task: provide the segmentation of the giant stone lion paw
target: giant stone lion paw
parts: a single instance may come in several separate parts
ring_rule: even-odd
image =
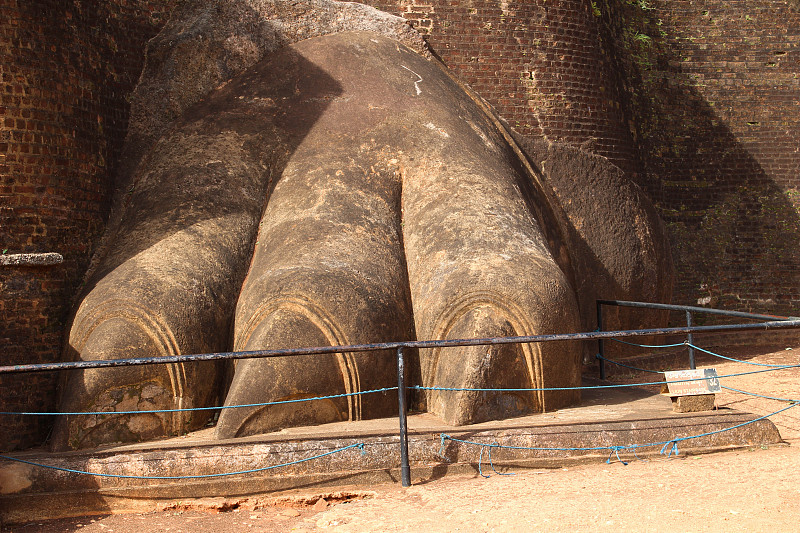
[[[88,360],[215,352],[344,345],[402,340],[507,336],[580,331],[584,326],[576,290],[597,267],[570,257],[581,236],[569,231],[571,218],[485,104],[462,88],[441,65],[400,42],[395,32],[368,27],[366,31],[331,31],[276,44],[235,71],[207,74],[222,83],[171,108],[174,118],[159,127],[132,129],[128,184],[71,326],[69,357]],[[361,352],[297,357],[243,359],[230,369],[216,363],[156,365],[89,370],[69,375],[62,392],[62,411],[133,411],[248,404],[328,396],[314,401],[222,410],[215,430],[219,439],[257,434],[292,426],[390,416],[397,412],[397,394],[347,395],[396,384],[394,354]],[[579,385],[582,349],[574,342],[422,350],[412,358],[412,379],[425,387],[533,389]],[[207,423],[208,411],[63,417],[56,425],[52,446],[62,449],[178,435]],[[553,409],[578,402],[577,391],[472,392],[430,391],[414,399],[416,404],[455,426]],[[153,41],[172,53],[152,54],[140,87],[150,87],[185,43],[162,36]],[[194,14],[164,30],[188,39],[208,22]],[[628,245],[661,253],[657,237]],[[169,90],[181,94],[182,64]],[[219,40],[226,16],[207,32]],[[388,29],[399,23],[378,17]]]

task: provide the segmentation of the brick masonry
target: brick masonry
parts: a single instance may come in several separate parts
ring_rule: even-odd
[[[0,364],[53,361],[59,357],[68,311],[108,212],[113,170],[127,126],[127,96],[133,88],[142,65],[144,43],[157,31],[163,17],[157,2],[122,1],[112,2],[45,0],[0,0],[0,193],[0,247],[6,254],[56,252],[63,255],[64,263],[51,266],[0,266]],[[55,375],[0,376],[0,394],[4,410],[52,410],[55,406]],[[14,418],[0,417],[3,448],[25,447],[42,440],[51,422],[41,417]]]
[[[644,169],[639,181],[657,204],[671,234],[679,276],[674,300],[718,307],[800,315],[800,219],[800,7],[795,0],[653,1],[644,9],[637,5],[616,5],[617,12],[608,10],[607,20],[615,20],[616,53],[627,84],[628,105],[633,121]]]
[[[654,200],[670,232],[678,273],[675,302],[800,316],[800,85],[800,2],[796,0],[509,0],[368,0],[370,5],[406,17],[427,39],[434,53],[494,106],[517,132],[579,146],[605,156],[628,171]],[[145,41],[159,29],[175,0],[114,0],[110,2],[46,0],[0,0],[0,249],[12,253],[61,252],[65,262],[50,266],[0,266],[0,364],[58,360],[68,311],[108,214],[113,174],[127,126],[127,98],[141,70]],[[33,375],[0,378],[0,392],[5,410],[49,410],[55,405],[55,377]],[[27,446],[43,440],[49,424],[44,419],[1,417],[2,449]]]

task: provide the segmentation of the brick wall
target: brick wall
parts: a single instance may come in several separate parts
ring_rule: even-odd
[[[57,252],[64,256],[64,263],[51,267],[0,266],[0,364],[54,361],[60,354],[66,316],[106,217],[111,186],[110,174],[120,151],[127,124],[126,98],[141,71],[143,45],[154,33],[162,16],[157,2],[120,1],[115,3],[86,0],[0,0],[0,207],[0,249],[7,254]],[[0,392],[6,410],[47,409],[54,408],[54,376],[41,374],[0,377]],[[32,417],[16,420],[0,416],[0,433],[6,435],[4,448],[24,447],[42,439],[50,421]]]
[[[612,37],[605,48],[613,50],[626,87],[626,107],[632,116],[644,171],[638,180],[655,201],[669,229],[678,271],[675,302],[779,314],[800,314],[800,103],[800,3],[794,0],[659,0],[623,2],[603,2],[602,15]]]

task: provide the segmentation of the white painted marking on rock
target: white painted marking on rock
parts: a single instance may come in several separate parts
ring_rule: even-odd
[[[438,134],[444,138],[449,138],[449,135],[444,129],[438,128],[432,123],[426,123],[425,126],[427,128],[438,133]]]
[[[422,92],[419,86],[419,85],[423,80],[423,79],[420,75],[404,65],[401,65],[401,67],[407,70],[418,77],[418,80],[414,82],[414,86],[416,91],[416,94],[419,96]]]

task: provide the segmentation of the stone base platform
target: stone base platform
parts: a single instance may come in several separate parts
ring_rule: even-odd
[[[55,454],[40,449],[6,455],[59,468],[125,476],[192,476],[258,469],[293,462],[288,466],[233,476],[151,480],[91,476],[0,459],[0,513],[5,524],[52,518],[116,512],[156,510],[172,502],[211,497],[239,498],[278,494],[284,491],[321,491],[323,486],[369,486],[379,483],[400,483],[398,419],[376,420],[288,429],[271,434],[224,441],[212,441],[210,429],[163,441]],[[447,427],[431,414],[409,415],[409,449],[412,483],[428,482],[452,473],[493,473],[489,460],[499,472],[531,468],[553,468],[571,464],[611,460],[618,463],[617,453],[609,447],[662,442],[726,429],[757,419],[755,415],[727,409],[698,413],[673,413],[670,397],[629,389],[586,390],[581,406],[544,414],[461,427]],[[731,430],[678,442],[679,454],[705,453],[727,449],[778,444],[783,440],[770,420],[760,420]],[[548,450],[502,449],[489,449],[466,443],[440,438],[443,433],[456,439],[525,448],[556,448]],[[661,453],[663,444],[635,450],[639,458]],[[637,460],[631,449],[617,449],[621,460]],[[597,450],[577,450],[573,448],[604,448]],[[302,461],[331,452],[323,457]]]

